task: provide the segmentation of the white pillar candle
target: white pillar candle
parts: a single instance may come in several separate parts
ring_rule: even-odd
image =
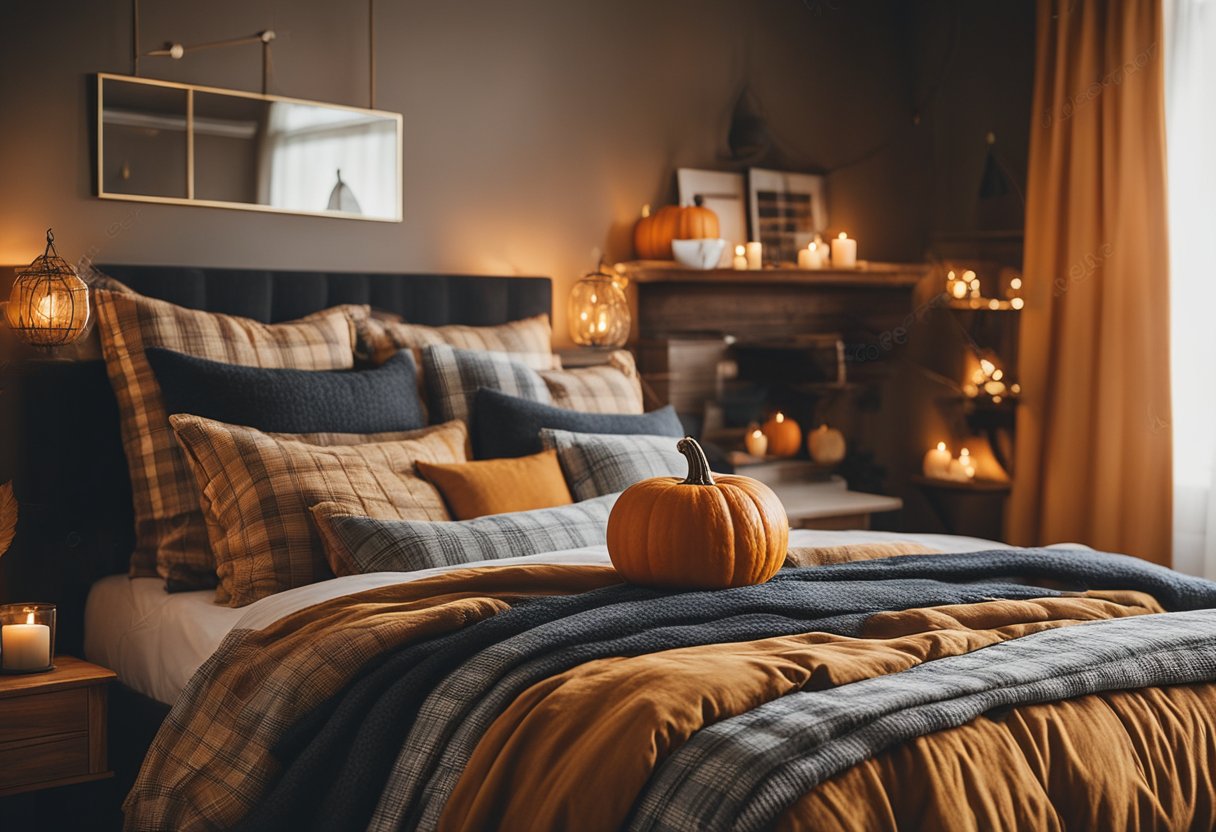
[[[846,232],[841,232],[838,237],[831,241],[831,260],[834,268],[855,268],[857,260],[857,244],[855,239],[848,238]]]
[[[749,454],[756,457],[761,457],[765,456],[768,446],[768,437],[758,428],[748,432],[745,441],[746,449]]]
[[[746,253],[747,265],[750,270],[760,270],[762,267],[762,256],[763,248],[760,242],[753,241],[746,244]]]
[[[28,623],[4,625],[0,630],[0,665],[6,670],[36,670],[48,667],[51,662],[51,648],[50,627],[42,624]],[[32,612],[29,617],[29,622],[34,621]]]
[[[816,259],[815,255],[810,246],[815,245],[812,243],[807,248],[798,250],[798,259],[797,264],[800,269],[810,269],[815,268],[813,264]]]
[[[748,261],[745,255],[745,248],[742,244],[735,247],[735,255],[733,261],[733,268],[736,270],[748,270]]]
[[[922,468],[924,476],[934,478],[944,478],[948,475],[952,457],[945,443],[940,441],[935,448],[928,451],[924,456]]]

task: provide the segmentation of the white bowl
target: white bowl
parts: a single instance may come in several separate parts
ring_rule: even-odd
[[[727,245],[727,240],[720,239],[706,239],[672,240],[673,258],[682,265],[691,269],[706,270],[718,267]]]

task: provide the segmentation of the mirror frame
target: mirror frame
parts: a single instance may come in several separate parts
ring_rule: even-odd
[[[101,199],[220,208],[281,214],[349,219],[377,222],[402,222],[403,198],[403,115],[398,113],[311,100],[160,80],[112,73],[97,73],[96,106],[96,196]],[[268,101],[318,106],[355,112],[394,119],[396,135],[396,174],[398,178],[396,217],[381,217],[337,211],[305,211],[258,204],[194,198],[194,135],[193,122],[194,96],[197,92]],[[104,84],[108,80],[183,90],[186,94],[186,141],[187,145],[186,176],[187,194],[186,198],[106,192],[104,185],[103,168],[104,152]]]

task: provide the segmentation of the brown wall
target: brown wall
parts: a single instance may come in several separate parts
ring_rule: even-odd
[[[910,114],[935,79],[930,54],[959,4],[832,0],[615,0],[608,2],[459,0],[377,3],[378,107],[405,114],[405,221],[398,225],[104,201],[93,198],[90,72],[130,72],[130,4],[116,0],[3,0],[0,27],[7,35],[0,62],[0,264],[26,262],[39,251],[43,229],[54,225],[63,255],[110,261],[263,267],[546,274],[558,280],[556,322],[564,342],[564,287],[590,265],[590,249],[603,246],[614,259],[628,257],[628,230],[641,204],[667,200],[676,166],[721,167],[732,106],[746,79],[760,101],[786,163],[802,169],[828,169],[868,157],[829,176],[831,225],[858,238],[863,259],[917,260],[932,228],[958,223],[976,167],[973,147],[956,166],[955,136],[983,136],[995,114],[1023,126],[1021,137],[1001,135],[1024,158],[1026,115],[1004,95],[985,98],[985,85],[1028,91],[1032,57],[1021,31],[1032,18],[1031,0],[1001,0],[984,19],[962,21],[981,32],[954,73],[985,66],[996,82],[950,76],[940,109],[928,108],[915,127]],[[367,103],[366,5],[358,2],[143,1],[142,45],[146,51],[168,40],[202,42],[275,28],[273,92],[305,98],[362,105]],[[260,86],[260,56],[253,46],[188,56],[185,60],[145,59],[144,75],[244,89]]]

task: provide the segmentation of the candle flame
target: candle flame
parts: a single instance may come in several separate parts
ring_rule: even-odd
[[[848,238],[846,233],[842,231],[838,236],[838,239],[844,240]]]
[[[817,250],[817,245],[819,245],[815,242],[811,242],[808,246],[808,250],[812,251],[813,252]]]
[[[785,418],[782,412],[778,411],[775,416],[775,420],[778,424],[784,422]]]
[[[745,255],[745,246],[740,244],[735,247],[735,252],[736,256],[740,256],[741,257]]]
[[[760,438],[763,435],[761,430],[757,428],[753,431],[751,435],[756,438]]]
[[[940,451],[945,451],[946,449],[946,443],[942,442],[938,442],[937,445],[937,450]]]
[[[968,449],[964,447],[964,448],[961,449],[960,454],[960,458],[964,457],[968,457],[970,455]]]
[[[26,623],[31,625],[35,623],[35,618],[33,612],[29,612],[27,615]]]

